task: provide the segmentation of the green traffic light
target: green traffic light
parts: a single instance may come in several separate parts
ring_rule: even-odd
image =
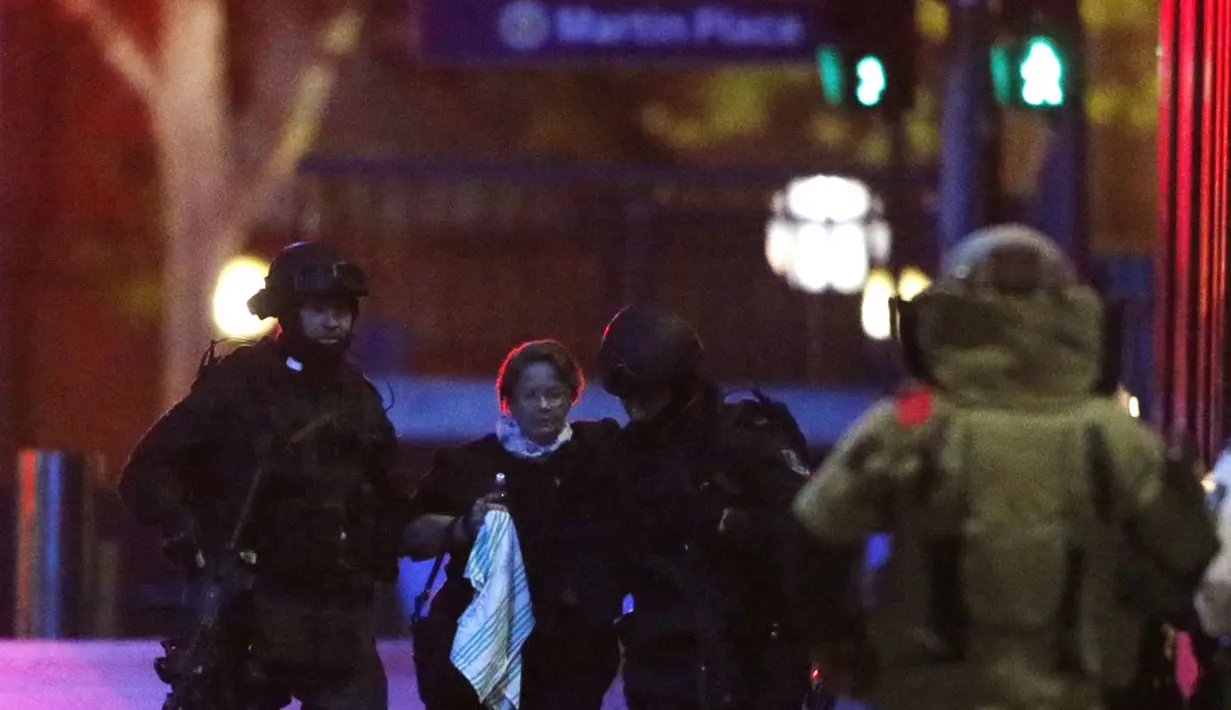
[[[1058,107],[1064,104],[1065,97],[1064,86],[1065,65],[1062,58],[1053,41],[1048,37],[1037,36],[1029,39],[1026,43],[1019,69],[1021,80],[1020,97],[1025,104],[1035,107]]]
[[[990,65],[993,91],[996,102],[1002,105],[1009,104],[1012,100],[1015,85],[1011,59],[1009,50],[1003,43],[992,47],[990,51]]]
[[[823,95],[826,102],[832,106],[841,106],[844,87],[842,58],[837,48],[832,46],[823,46],[817,49],[817,65],[820,76]]]
[[[856,65],[855,72],[858,82],[855,93],[856,100],[863,106],[868,107],[876,106],[882,100],[887,84],[887,76],[883,62],[875,56],[864,56]]]

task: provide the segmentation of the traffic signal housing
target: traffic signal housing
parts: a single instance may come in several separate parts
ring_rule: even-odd
[[[997,102],[1003,105],[1036,110],[1053,110],[1063,108],[1069,100],[1071,82],[1069,57],[1063,46],[1056,38],[1045,33],[1034,33],[1010,41],[997,44],[991,50],[991,70],[994,92]]]
[[[822,46],[817,53],[817,64],[823,97],[828,105],[862,109],[893,111],[909,108],[913,100],[914,82],[913,72],[894,63],[891,58],[876,52],[853,50],[836,46]]]
[[[822,96],[827,104],[859,111],[874,111],[892,117],[914,106],[919,40],[916,21],[918,0],[848,0],[841,2],[825,3],[833,34],[831,42],[816,49]]]

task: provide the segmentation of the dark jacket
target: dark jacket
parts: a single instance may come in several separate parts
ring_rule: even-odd
[[[619,532],[624,523],[615,504],[618,485],[615,446],[619,427],[612,419],[598,422],[574,422],[572,439],[543,460],[522,460],[506,452],[494,434],[459,447],[438,451],[432,469],[419,484],[412,502],[416,514],[466,515],[474,501],[494,490],[496,473],[506,474],[507,506],[515,524],[524,561],[538,630],[558,624],[609,626],[621,612],[620,556],[625,552]],[[445,584],[433,600],[431,615],[456,620],[472,599],[473,589],[463,575],[467,557],[457,554],[449,559]],[[576,605],[564,604],[568,594],[577,597]]]
[[[755,702],[751,707],[800,707],[806,687],[807,665],[806,648],[790,638],[796,629],[794,585],[788,578],[799,530],[790,517],[790,503],[809,477],[801,435],[786,410],[769,417],[767,408],[754,400],[727,404],[718,389],[707,385],[690,405],[661,422],[629,426],[626,431],[631,495],[635,501],[637,560],[629,583],[636,610],[624,628],[626,694],[642,703],[658,698],[697,703],[698,672],[711,695],[707,705],[717,708]],[[780,702],[766,701],[767,693],[787,696]]]
[[[392,580],[396,577],[397,543],[409,513],[408,496],[393,481],[398,444],[377,390],[346,362],[323,371],[293,367],[277,340],[269,339],[241,348],[203,370],[188,395],[156,422],[135,447],[119,481],[119,494],[130,511],[142,522],[160,527],[167,535],[189,530],[206,553],[221,549],[231,531],[255,471],[265,462],[268,468],[243,544],[258,553],[258,573],[265,581],[310,588],[339,581]]]
[[[597,710],[618,669],[619,653],[614,621],[621,614],[627,539],[621,534],[627,523],[618,492],[618,425],[612,420],[572,423],[573,439],[542,460],[524,460],[507,453],[495,435],[437,453],[432,470],[421,482],[413,500],[417,514],[466,515],[475,501],[494,490],[496,473],[505,473],[506,504],[515,525],[524,562],[535,619],[534,629],[522,650],[523,668],[522,707],[526,710]],[[451,554],[445,583],[433,598],[428,618],[415,629],[415,659],[421,697],[428,708],[479,708],[472,689],[447,660],[459,618],[473,598],[474,590],[464,576],[467,554]]]

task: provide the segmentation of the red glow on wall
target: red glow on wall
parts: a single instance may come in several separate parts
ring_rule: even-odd
[[[1161,7],[1159,70],[1160,106],[1159,155],[1160,202],[1157,259],[1157,356],[1159,395],[1153,417],[1169,434],[1193,436],[1207,457],[1219,450],[1226,432],[1224,381],[1227,368],[1228,209],[1231,205],[1228,172],[1231,168],[1231,0],[1164,0]]]

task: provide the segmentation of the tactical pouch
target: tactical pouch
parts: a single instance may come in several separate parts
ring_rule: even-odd
[[[348,559],[358,566],[372,573],[377,581],[389,584],[396,582],[402,529],[398,526],[402,516],[392,508],[389,500],[380,498],[372,486],[365,482],[347,510],[349,520],[347,528],[348,536]]]
[[[316,599],[306,600],[288,598],[279,594],[256,594],[254,601],[254,627],[252,645],[254,654],[261,662],[292,666],[299,665],[330,672],[346,672],[353,670],[374,643],[370,605],[325,604]]]
[[[354,546],[358,541],[351,538],[347,531],[345,511],[339,507],[325,507],[304,499],[284,499],[275,503],[275,511],[272,519],[274,528],[263,535],[258,555],[262,567],[276,578],[315,587],[326,586],[350,581],[350,573],[355,571]]]

